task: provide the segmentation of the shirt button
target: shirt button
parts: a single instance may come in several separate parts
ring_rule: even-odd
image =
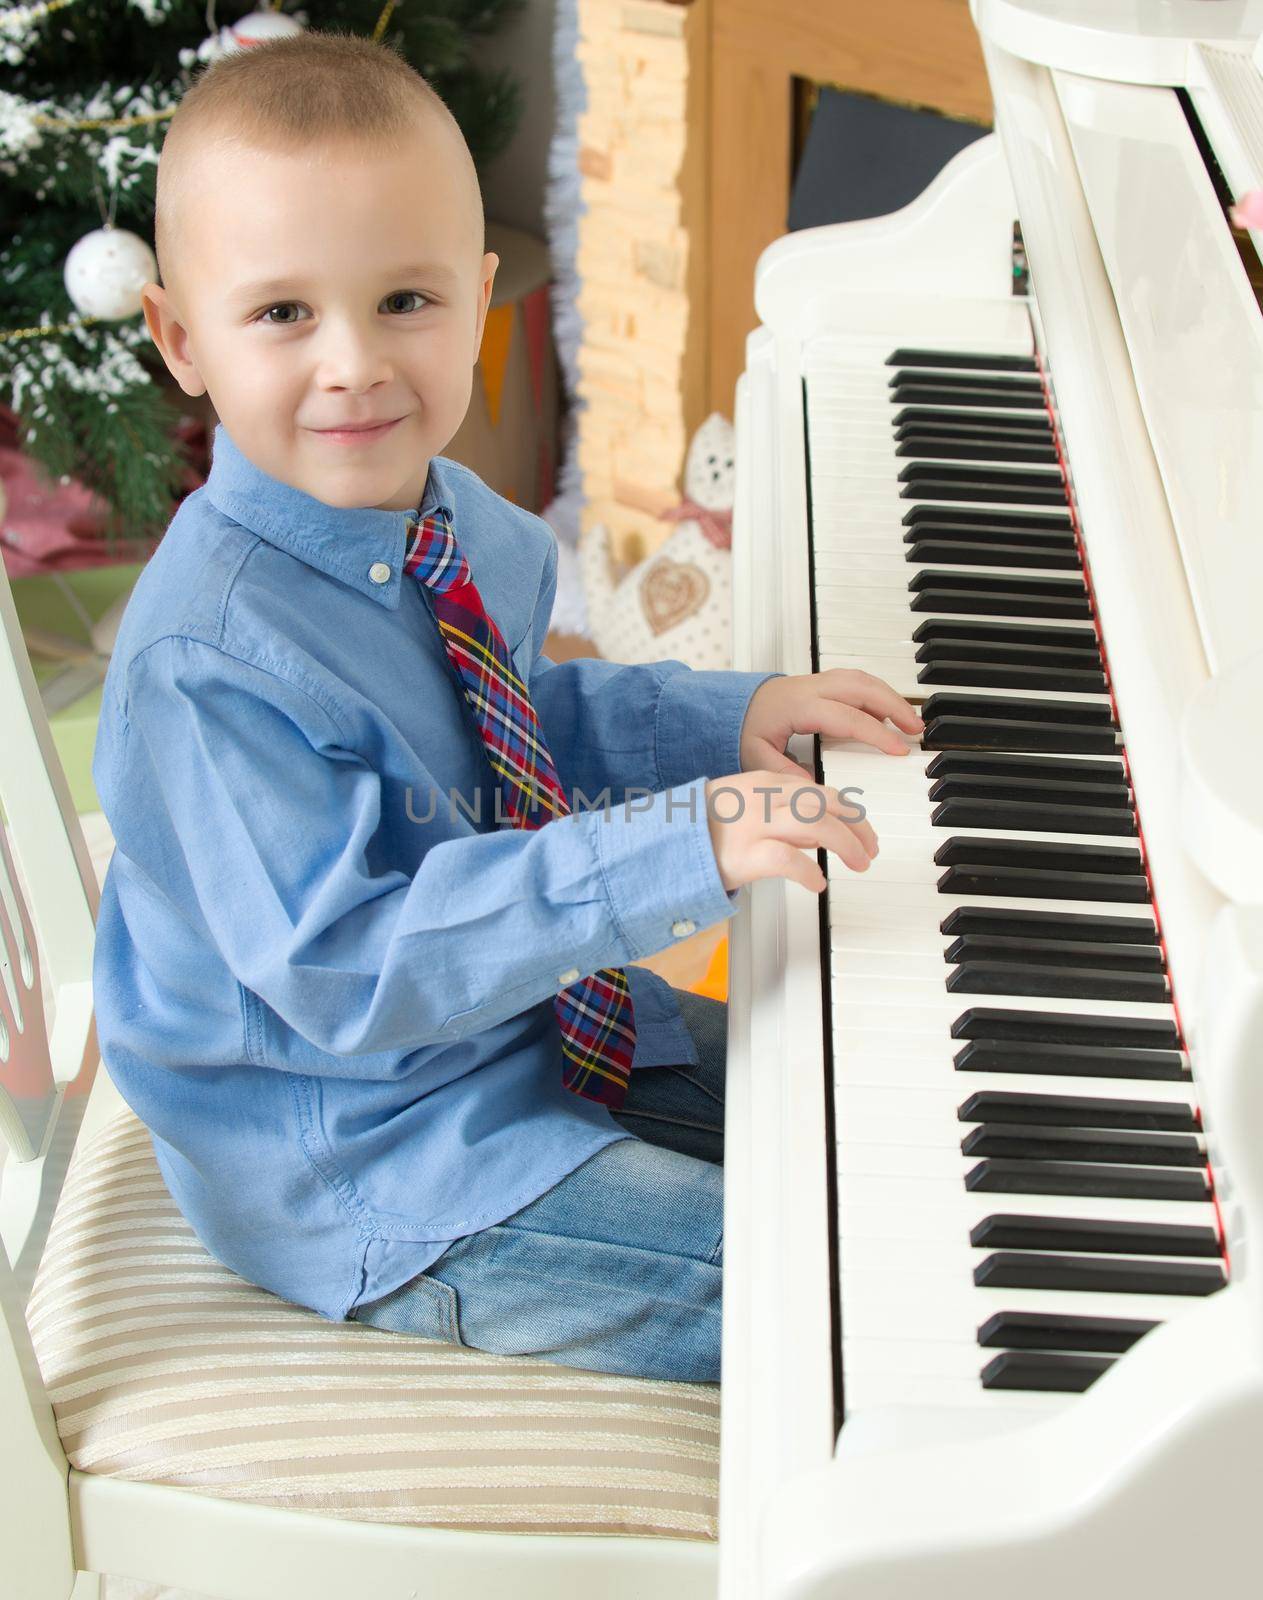
[[[567,987],[576,982],[581,976],[578,968],[571,968],[559,974],[559,982],[562,987]]]
[[[695,923],[688,919],[681,919],[672,924],[671,931],[676,938],[683,938],[695,932]]]
[[[383,562],[375,562],[369,569],[369,577],[374,583],[381,584],[388,582],[391,576],[391,569],[389,565]]]

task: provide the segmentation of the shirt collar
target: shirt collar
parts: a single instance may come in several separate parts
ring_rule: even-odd
[[[454,521],[451,485],[437,458],[431,458],[425,490],[418,507],[407,511],[335,507],[275,478],[254,464],[239,448],[220,422],[213,433],[211,468],[205,484],[206,495],[215,509],[278,547],[393,609],[398,608],[409,523],[441,509]],[[380,576],[382,566],[389,567],[389,576],[380,583],[369,574],[375,568]]]

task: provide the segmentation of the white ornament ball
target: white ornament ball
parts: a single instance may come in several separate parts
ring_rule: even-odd
[[[158,275],[156,257],[147,242],[130,231],[111,227],[104,227],[86,235],[73,246],[65,262],[64,280],[67,291],[76,308],[84,315],[111,321],[127,319],[136,315],[142,308],[141,290],[146,283],[156,281]]]
[[[294,18],[278,12],[262,11],[252,12],[226,28],[225,32],[232,42],[227,49],[248,47],[281,37],[287,37],[303,32],[302,25]]]

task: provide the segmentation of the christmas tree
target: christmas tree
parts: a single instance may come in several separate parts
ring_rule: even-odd
[[[109,507],[106,538],[158,539],[171,518],[187,465],[172,425],[171,382],[141,315],[140,288],[158,277],[152,246],[157,164],[167,123],[192,79],[223,53],[308,27],[372,38],[395,48],[440,94],[462,129],[479,172],[509,143],[521,113],[521,90],[511,73],[479,69],[470,56],[476,36],[495,33],[526,0],[329,0],[317,11],[250,10],[248,1],[217,22],[213,0],[37,0],[0,11],[0,57],[7,69],[0,100],[0,397],[18,416],[22,451],[53,478],[76,477]]]

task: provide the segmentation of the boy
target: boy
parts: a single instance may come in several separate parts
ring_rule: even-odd
[[[182,503],[128,605],[106,680],[93,772],[117,845],[102,896],[94,977],[101,1053],[122,1094],[150,1129],[165,1182],[206,1248],[243,1277],[320,1313],[600,1370],[718,1380],[724,1007],[687,996],[696,1042],[670,986],[632,962],[731,914],[741,884],[773,874],[824,887],[810,850],[826,846],[860,869],[875,850],[874,836],[782,752],[796,729],[860,738],[898,752],[920,719],[891,689],[859,674],[692,673],[678,661],[631,668],[591,659],[554,665],[541,652],[556,586],[552,531],[439,453],[463,419],[498,258],[485,252],[478,179],[458,128],[439,98],[394,51],[359,38],[308,33],[225,58],[197,80],[172,121],[160,161],[156,228],[160,278],[142,296],[150,333],[187,394],[209,392],[219,418],[209,482]],[[453,578],[490,619],[480,649],[503,649],[501,699],[464,681],[444,585]],[[533,751],[534,777],[611,803],[557,808],[547,826],[518,819],[498,746]],[[710,780],[724,774],[744,813],[726,825],[710,815]],[[590,1066],[576,1073],[572,1032],[595,1015]],[[813,806],[791,815],[790,792],[810,789]]]

